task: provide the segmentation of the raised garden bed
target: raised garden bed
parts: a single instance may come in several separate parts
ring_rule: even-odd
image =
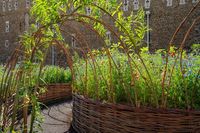
[[[39,100],[44,103],[53,102],[51,101],[66,99],[70,99],[72,96],[72,91],[71,84],[69,83],[59,83],[55,84],[50,84],[46,86],[47,90],[47,91],[39,96]]]
[[[75,130],[79,133],[134,133],[139,132],[144,133],[148,132],[152,133],[159,132],[196,132],[200,131],[200,112],[198,111],[171,110],[144,108],[137,108],[125,105],[106,104],[106,103],[97,102],[93,100],[85,98],[79,95],[73,95],[73,121],[72,125]]]

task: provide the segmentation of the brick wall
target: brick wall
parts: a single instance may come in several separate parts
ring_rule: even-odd
[[[167,4],[166,0],[157,0],[153,2],[152,3],[150,11],[151,12],[150,16],[150,20],[151,36],[151,49],[166,48],[173,34],[180,23],[192,8],[196,3],[192,3],[192,0],[186,0],[186,4],[180,5],[180,1],[176,0],[173,0],[173,5],[171,6],[166,6]],[[177,36],[174,42],[175,45],[179,45],[183,38],[186,32],[191,25],[195,18],[200,15],[200,6],[199,6],[192,15],[180,31]],[[191,44],[196,43],[200,43],[200,38],[194,38],[194,35],[196,36],[200,36],[200,34],[195,32],[198,25],[197,23],[195,27],[192,31],[192,36],[190,36],[186,44],[186,47],[189,47]]]
[[[29,8],[26,8],[26,3],[25,1],[17,0],[0,0],[0,62],[4,63],[9,57],[17,45],[18,36],[23,33],[24,33],[25,29],[25,14],[28,13]],[[10,23],[9,24],[9,31],[6,32],[6,22]]]
[[[167,0],[151,0],[150,8],[145,8],[145,0],[139,0],[139,7],[144,7],[146,12],[149,11],[150,15],[149,14],[150,19],[149,24],[151,29],[150,34],[150,48],[152,51],[159,48],[166,48],[169,40],[179,24],[190,10],[196,3],[194,1],[196,0],[185,0],[181,5],[180,2],[182,0],[172,0],[172,5],[167,6]],[[19,35],[24,33],[25,29],[25,14],[28,13],[29,7],[27,9],[27,2],[30,2],[30,0],[0,0],[0,62],[2,63],[6,61],[16,46],[17,39]],[[89,43],[90,47],[94,48],[98,48],[101,42],[94,33],[89,30],[84,29],[83,27],[75,26],[78,24],[72,24],[73,25],[70,30],[69,25],[67,29],[78,37],[79,37],[80,43],[75,42],[80,45],[84,42],[83,38],[87,40]],[[173,44],[179,45],[181,40],[182,40],[185,33],[195,18],[200,15],[200,7],[198,7],[196,11],[192,15],[189,20],[183,27],[176,38]],[[188,38],[186,47],[190,47],[189,46],[194,43],[200,43],[200,24],[196,24],[192,31],[192,34]],[[128,9],[126,9],[125,14],[129,14],[129,12],[134,10],[134,4],[135,0],[128,0]],[[82,38],[76,34],[74,29],[72,28],[73,26],[78,30],[84,31]],[[66,37],[66,41],[70,44],[72,43],[70,35],[65,35]],[[5,32],[6,21],[9,21],[9,32]],[[18,5],[15,11],[15,8],[16,1],[18,1]],[[123,4],[127,0],[121,0]],[[122,3],[122,10],[124,6]],[[4,8],[4,4],[5,2],[5,11]],[[9,45],[5,46],[5,43]],[[80,29],[76,28],[79,27]]]

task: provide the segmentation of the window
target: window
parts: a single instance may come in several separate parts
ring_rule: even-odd
[[[111,33],[112,32],[108,31],[106,33],[106,40],[109,45],[111,42]]]
[[[180,4],[179,2],[180,5],[186,4],[186,1],[184,0],[180,0]]]
[[[15,10],[19,9],[18,8],[18,0],[15,0],[14,7]]]
[[[8,2],[8,11],[11,11],[12,9],[12,1],[10,0]]]
[[[173,5],[173,1],[171,0],[167,0],[167,5],[168,7]]]
[[[192,3],[196,3],[200,0],[192,0]]]
[[[38,30],[40,26],[39,22],[35,22],[37,23],[35,25]]]
[[[20,33],[21,32],[23,32],[22,23],[21,21],[19,24]]]
[[[86,15],[90,16],[89,15],[91,14],[92,10],[90,7],[86,7]]]
[[[27,31],[29,27],[29,14],[27,12],[25,15],[25,31]]]
[[[6,21],[5,24],[6,25],[5,28],[5,32],[9,32],[10,30],[10,28],[9,21]]]
[[[72,34],[71,42],[71,46],[74,47],[76,47],[76,43],[75,34]]]
[[[3,0],[2,3],[2,11],[5,12],[6,10],[6,4],[5,0]]]
[[[128,11],[129,1],[128,0],[124,0],[123,5],[123,9],[124,11]]]
[[[151,0],[145,0],[145,9],[149,9],[150,8],[150,4]]]
[[[133,4],[133,8],[134,10],[138,10],[139,8],[139,0],[134,0]]]
[[[74,11],[74,7],[73,4],[70,4],[70,8],[68,9],[67,7],[66,13],[69,14],[73,12]],[[86,15],[88,13],[89,16],[91,14],[91,9],[87,9],[86,7]],[[87,10],[90,10],[90,11],[87,12]]]
[[[5,40],[5,47],[8,48],[9,46],[9,40]]]
[[[29,8],[30,6],[30,0],[26,0],[26,8]]]

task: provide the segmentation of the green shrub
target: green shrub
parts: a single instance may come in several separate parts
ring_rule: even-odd
[[[165,60],[162,56],[163,50],[159,50],[154,54],[150,54],[144,49],[142,49],[140,54],[145,62],[146,66],[151,78],[151,81],[149,78],[144,67],[140,62],[140,58],[137,58],[136,54],[132,54],[131,56],[133,60],[131,61],[132,67],[131,68],[126,55],[116,50],[109,50],[111,51],[114,62],[112,62],[108,56],[100,54],[95,58],[95,65],[92,65],[93,63],[92,59],[88,59],[87,63],[82,59],[77,60],[74,65],[76,69],[76,73],[75,88],[78,93],[98,100],[116,103],[122,103],[131,104],[137,106],[142,106],[161,107],[162,97],[162,84],[163,70],[165,66]],[[200,109],[200,76],[199,72],[200,60],[199,56],[189,55],[184,55],[182,62],[182,73],[180,68],[180,60],[178,60],[174,67],[174,72],[170,73],[171,71],[170,69],[168,75],[167,73],[165,92],[166,98],[166,106],[170,108],[182,108],[180,109],[189,108]],[[168,68],[171,69],[176,61],[175,57],[169,56]],[[139,66],[139,71],[135,68]],[[117,65],[117,67],[115,67],[114,61]],[[167,85],[171,82],[169,86]]]
[[[48,84],[55,83],[67,83],[71,82],[71,73],[68,67],[67,69],[66,69],[58,67],[59,66],[45,66],[43,69],[42,75],[41,79],[45,81],[44,82]]]
[[[40,76],[41,81],[41,85],[42,84],[46,83],[44,84],[59,83],[70,83],[72,79],[71,72],[69,68],[67,68],[65,69],[58,66],[46,66],[42,69],[41,78]],[[36,77],[39,70],[38,66],[36,64],[31,71],[32,71],[31,80],[32,78],[32,84],[34,85],[36,81],[34,80],[37,80],[37,77]],[[1,77],[2,79],[4,67],[1,64],[0,66],[0,83],[1,81]]]

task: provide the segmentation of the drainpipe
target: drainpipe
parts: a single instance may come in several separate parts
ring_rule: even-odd
[[[148,49],[149,51],[150,43],[150,30],[149,32],[150,26],[150,11],[146,11],[147,21],[147,27],[148,31],[147,32],[147,36],[146,40]]]
[[[55,65],[55,47],[53,46],[51,46],[51,51],[52,57],[51,55],[52,59],[52,65]],[[56,38],[57,37],[56,32],[54,28],[52,28],[52,30],[54,34],[54,38]]]
[[[52,53],[51,51],[52,55],[52,65],[55,65],[55,48],[56,47],[52,46],[52,51],[51,49]]]

